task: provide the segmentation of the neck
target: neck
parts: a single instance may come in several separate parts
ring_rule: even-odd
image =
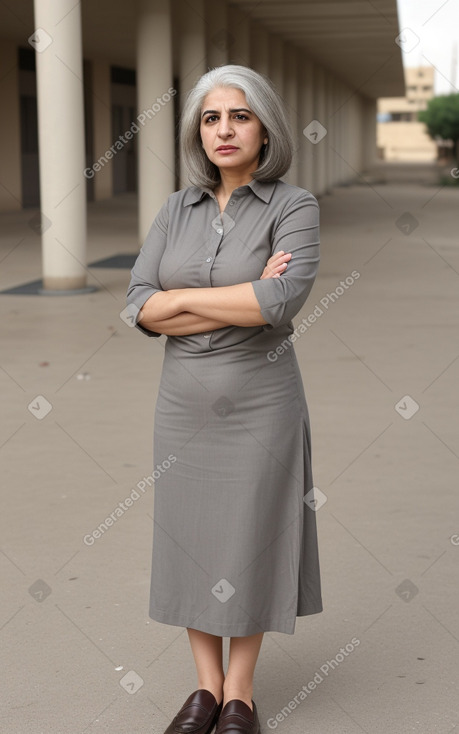
[[[216,191],[223,196],[230,196],[233,190],[239,187],[247,184],[252,181],[252,177],[251,172],[223,171],[220,169],[221,182],[217,184]]]

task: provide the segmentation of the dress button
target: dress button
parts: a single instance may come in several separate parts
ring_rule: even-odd
[[[206,260],[206,262],[211,262],[212,260],[211,256],[210,258],[209,256]]]
[[[215,231],[217,231],[217,233],[221,235],[222,233],[223,235],[223,229],[221,228],[219,228]]]
[[[234,201],[232,200],[230,200],[229,203],[230,206],[233,206],[234,205]]]

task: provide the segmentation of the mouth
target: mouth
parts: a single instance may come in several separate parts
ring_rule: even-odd
[[[234,151],[238,149],[236,146],[227,145],[223,145],[216,148],[217,152],[227,152]]]

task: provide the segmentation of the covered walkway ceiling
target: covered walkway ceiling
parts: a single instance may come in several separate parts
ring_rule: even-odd
[[[400,32],[396,0],[232,0],[232,3],[258,21],[269,31],[280,35],[288,42],[306,51],[309,55],[350,85],[370,97],[404,96],[405,89],[401,50],[395,41]]]
[[[312,60],[316,60],[352,87],[372,98],[405,95],[401,51],[395,40],[399,33],[396,0],[232,0],[228,5],[228,16],[235,5],[247,16],[256,21],[268,31],[278,35],[289,43],[305,50]],[[104,58],[120,65],[135,67],[135,11],[131,0],[82,0],[83,42],[85,57]],[[33,0],[4,0],[0,5],[0,37],[10,38],[25,46],[28,38],[34,31]]]

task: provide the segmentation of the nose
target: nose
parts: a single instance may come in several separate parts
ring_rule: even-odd
[[[233,131],[229,115],[222,114],[219,121],[218,130],[218,136],[223,138],[227,138],[233,135]]]

